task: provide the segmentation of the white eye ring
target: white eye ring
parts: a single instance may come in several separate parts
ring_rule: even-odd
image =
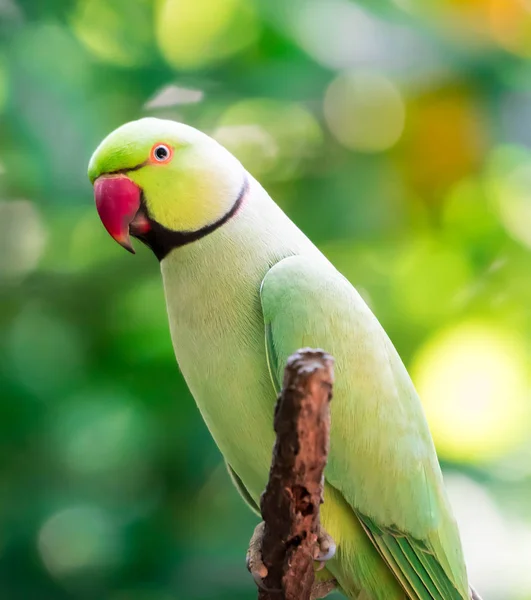
[[[167,145],[163,144],[158,144],[153,150],[153,157],[156,161],[160,162],[164,162],[168,161],[171,156],[171,149]]]

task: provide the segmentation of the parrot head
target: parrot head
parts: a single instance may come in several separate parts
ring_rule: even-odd
[[[145,118],[122,125],[106,137],[95,151],[89,163],[88,176],[94,187],[96,207],[103,224],[111,236],[126,249],[134,253],[130,235],[149,246],[160,260],[172,249],[198,239],[222,225],[236,213],[246,192],[247,182],[245,171],[239,161],[213,139],[190,126],[172,121],[153,118]]]

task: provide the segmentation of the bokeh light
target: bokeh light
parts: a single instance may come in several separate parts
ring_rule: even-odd
[[[173,66],[179,69],[193,69],[207,66],[242,50],[254,42],[258,34],[258,22],[253,3],[245,0],[196,0],[192,2],[185,0],[162,0],[159,4],[157,20],[157,37],[160,49],[167,61]]]
[[[142,65],[150,61],[150,55],[154,52],[152,26],[151,26],[153,6],[152,0],[137,0],[133,2],[126,0],[77,0],[77,5],[72,17],[73,28],[82,43],[99,58],[109,63],[127,67]]]
[[[520,56],[531,57],[531,9],[528,3],[524,0],[489,0],[489,17],[490,25],[493,37],[503,48]]]
[[[362,152],[379,152],[390,149],[399,139],[404,129],[405,115],[405,103],[399,90],[391,80],[381,74],[353,72],[340,74],[327,89],[324,102],[324,111],[328,125],[339,142],[348,148]]]
[[[115,485],[126,485],[134,487],[134,479],[142,477],[153,453],[154,444],[149,416],[131,399],[122,393],[99,389],[72,397],[57,416],[52,437],[54,446],[66,468],[72,475],[87,476],[99,476],[107,479]]]
[[[381,38],[377,35],[382,33],[383,24],[369,13],[347,0],[313,0],[294,5],[298,10],[291,8],[295,12],[294,25],[297,37],[303,48],[313,57],[325,66],[334,69],[342,69],[351,67],[357,62],[363,63],[380,51],[381,47]],[[329,35],[331,31],[335,32],[333,36]]]
[[[502,223],[508,232],[514,239],[528,247],[531,247],[531,156],[517,148],[505,148],[497,153],[492,159],[493,180],[492,185],[492,195]]]
[[[35,269],[44,250],[46,239],[46,231],[38,210],[31,202],[24,200],[17,200],[8,202],[0,202],[0,278],[9,278],[23,276]]]
[[[318,123],[311,113],[298,104],[262,99],[253,99],[237,103],[229,107],[220,118],[214,137],[240,159],[246,168],[256,177],[264,176],[270,179],[288,179],[300,173],[304,163],[316,155],[322,139],[321,131]]]
[[[412,368],[413,378],[423,402],[436,445],[442,457],[458,461],[480,463],[494,459],[518,447],[531,433],[531,412],[528,356],[526,347],[520,336],[488,322],[472,321],[462,323],[438,333],[421,348],[415,358]]]
[[[13,320],[3,341],[7,352],[7,359],[10,370],[10,376],[15,378],[25,387],[32,391],[39,397],[46,397],[49,393],[63,390],[73,383],[82,381],[84,354],[83,344],[78,331],[69,323],[41,306],[28,304]]]
[[[53,576],[61,579],[82,573],[99,572],[108,567],[115,565],[121,555],[120,541],[112,521],[106,513],[97,507],[87,506],[76,506],[61,510],[48,518],[43,524],[38,535],[38,548],[43,563]]]
[[[199,102],[203,99],[204,95],[202,91],[198,90],[181,87],[174,85],[168,85],[159,90],[145,105],[146,109],[155,109],[171,107],[186,104],[193,104]]]

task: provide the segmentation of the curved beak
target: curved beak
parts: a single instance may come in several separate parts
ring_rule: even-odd
[[[130,240],[129,226],[134,219],[141,206],[141,189],[125,175],[103,175],[94,180],[94,192],[96,207],[101,220],[108,233],[121,245],[131,253],[135,253]]]

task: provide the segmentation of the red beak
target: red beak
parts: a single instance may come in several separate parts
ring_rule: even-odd
[[[131,243],[129,232],[129,226],[140,208],[141,194],[141,189],[127,177],[123,175],[103,175],[94,181],[94,191],[96,207],[101,220],[108,233],[121,245],[129,251],[135,253]]]

